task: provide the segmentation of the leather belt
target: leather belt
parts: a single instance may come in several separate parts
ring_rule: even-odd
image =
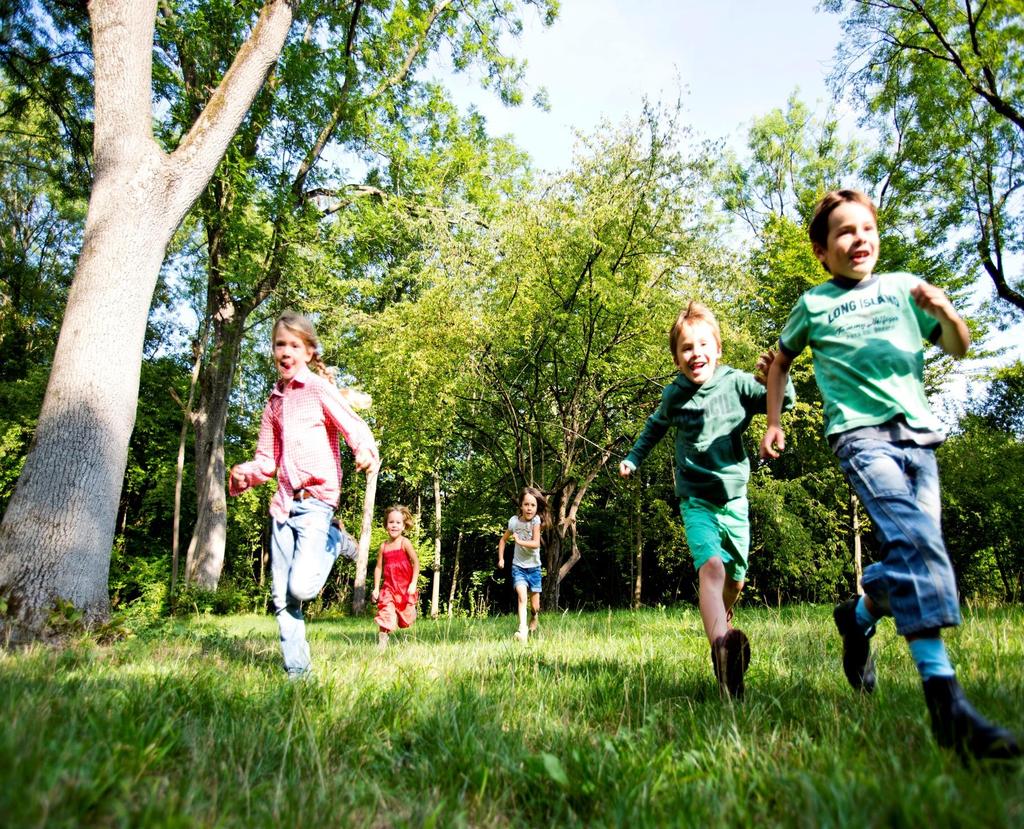
[[[312,498],[316,497],[312,492],[305,488],[301,488],[293,493],[294,500],[303,501]]]

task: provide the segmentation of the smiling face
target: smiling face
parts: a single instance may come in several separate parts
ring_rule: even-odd
[[[846,201],[835,207],[829,215],[827,242],[826,247],[813,243],[814,254],[833,276],[840,276],[859,281],[872,274],[879,255],[879,237],[875,217],[867,207],[855,201]]]
[[[309,363],[315,352],[315,348],[307,344],[301,336],[284,325],[278,324],[275,329],[273,339],[273,358],[279,374],[279,378],[286,383],[293,379],[300,370]]]
[[[389,538],[393,541],[402,535],[405,528],[405,518],[402,512],[398,510],[393,510],[388,513],[385,526]]]
[[[521,520],[530,521],[537,513],[537,500],[531,493],[525,493],[522,497],[519,507],[520,515]]]
[[[720,344],[711,325],[707,322],[698,319],[691,322],[684,322],[680,327],[674,358],[678,369],[690,380],[696,384],[702,384],[712,377],[722,352]]]

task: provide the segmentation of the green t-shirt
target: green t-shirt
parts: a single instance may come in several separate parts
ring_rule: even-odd
[[[942,332],[938,321],[917,306],[909,291],[922,280],[906,272],[871,276],[859,282],[838,276],[803,293],[794,308],[780,337],[780,349],[792,359],[806,347],[811,347],[816,381],[823,397],[826,437],[866,426],[874,426],[902,417],[911,428],[941,432],[942,426],[929,407],[923,386],[924,340],[937,341]]]
[[[626,459],[635,469],[671,426],[675,426],[675,492],[678,497],[696,497],[721,505],[734,498],[745,495],[750,469],[749,459],[742,443],[742,436],[754,414],[766,412],[766,390],[750,374],[719,364],[713,376],[703,384],[695,384],[680,373],[663,391],[659,407],[646,421],[644,428]],[[794,387],[789,382],[785,395],[785,408],[791,407],[795,399]]]

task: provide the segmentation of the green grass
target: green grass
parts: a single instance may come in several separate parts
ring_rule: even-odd
[[[255,616],[175,622],[108,647],[82,643],[59,652],[39,647],[0,656],[0,820],[6,826],[692,826],[1011,827],[1024,825],[1024,764],[968,769],[933,745],[915,670],[888,622],[876,637],[880,687],[871,699],[853,695],[839,671],[840,642],[832,627],[829,607],[795,607],[779,611],[743,609],[737,616],[754,647],[745,703],[720,702],[698,616],[693,608],[543,616],[541,637],[524,646],[512,641],[513,618],[421,620],[380,656],[369,618],[314,622],[308,627],[318,678],[290,685],[281,673],[274,620]],[[1024,733],[1024,609],[973,611],[947,640],[968,694],[984,714]]]

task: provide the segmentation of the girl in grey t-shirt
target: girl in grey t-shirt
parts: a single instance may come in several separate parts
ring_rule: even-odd
[[[498,551],[498,568],[503,570],[505,545],[509,538],[515,538],[514,554],[512,564],[512,579],[517,598],[519,625],[514,637],[525,643],[530,633],[537,630],[540,605],[541,581],[541,531],[551,526],[547,503],[542,493],[534,487],[526,487],[520,492],[518,513],[510,518],[506,530],[499,540]],[[528,592],[532,612],[528,626],[527,621]]]

